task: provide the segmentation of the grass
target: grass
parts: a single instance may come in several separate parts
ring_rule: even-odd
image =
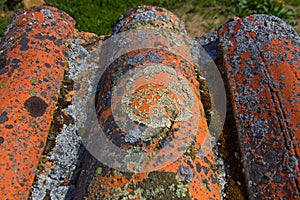
[[[299,14],[300,8],[300,0],[247,0],[125,0],[127,1],[119,0],[45,0],[46,4],[53,6],[65,11],[75,19],[77,23],[76,26],[79,30],[83,31],[96,33],[100,35],[111,33],[112,27],[121,14],[133,7],[140,5],[154,5],[164,7],[174,12],[180,17],[185,16],[201,15],[205,19],[229,18],[233,16],[238,16],[243,17],[255,13],[264,13],[278,16],[292,25],[296,25],[295,18],[300,18]],[[5,29],[13,12],[22,6],[21,0],[0,0],[0,36],[2,36]],[[212,20],[207,20],[206,24],[202,25],[208,30],[215,28],[219,24]],[[181,9],[183,7],[189,5],[189,9],[185,10]]]
[[[112,0],[108,1],[102,0],[83,0],[79,1],[75,0],[50,0],[45,2],[52,6],[56,7],[65,11],[73,17],[77,22],[77,29],[88,32],[93,32],[99,34],[107,34],[111,33],[112,27],[121,14],[130,9],[139,5],[157,5],[169,9],[173,9],[180,5],[181,1],[171,0],[147,0],[143,1],[139,0],[125,0],[127,1],[119,0]]]
[[[210,31],[234,16],[244,17],[253,14],[263,14],[261,13],[277,16],[293,26],[297,25],[296,18],[300,18],[300,14],[298,14],[300,10],[300,0],[296,0],[297,2],[291,0],[287,1],[281,0],[210,0],[193,0],[191,8],[187,11],[186,15],[193,17],[195,14],[199,14],[205,18],[207,22],[202,25],[207,31]]]

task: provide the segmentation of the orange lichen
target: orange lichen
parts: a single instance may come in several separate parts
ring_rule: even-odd
[[[116,23],[113,36],[127,32],[126,39],[130,39],[132,46],[120,47],[121,52],[105,70],[99,82],[95,105],[99,123],[110,142],[125,152],[142,152],[145,157],[142,163],[125,162],[128,172],[122,172],[111,168],[97,162],[83,163],[82,175],[77,182],[80,187],[74,197],[78,199],[118,199],[122,198],[139,199],[220,199],[220,188],[213,151],[203,152],[204,144],[210,137],[204,113],[195,67],[183,24],[177,16],[162,8],[147,6],[142,6],[129,11]],[[233,144],[241,147],[241,161],[244,165],[241,175],[246,177],[249,199],[281,198],[294,199],[299,198],[300,175],[298,162],[300,151],[299,112],[300,108],[299,65],[299,36],[286,24],[276,18],[263,15],[254,15],[242,19],[237,17],[222,26],[218,31],[218,40],[224,66],[219,66],[229,87],[228,93],[233,109],[234,130],[238,135],[239,144]],[[0,181],[1,197],[7,199],[27,199],[46,141],[64,72],[67,67],[66,52],[69,45],[66,40],[73,39],[76,32],[73,19],[55,8],[45,7],[33,8],[29,11],[19,10],[2,40],[0,55],[0,91],[2,95],[0,99]],[[47,176],[58,164],[43,157],[39,166],[40,174]],[[93,49],[102,37],[87,33],[81,33],[82,43]],[[60,95],[66,102],[70,103],[75,92],[72,88]],[[241,182],[230,179],[228,184],[240,186]],[[79,56],[73,59],[81,63],[85,59]],[[144,47],[139,49],[134,48],[142,41]],[[227,188],[227,192],[235,193],[231,187]],[[143,135],[141,129],[151,130]],[[115,152],[106,151],[113,158]],[[238,198],[245,196],[237,191]],[[86,153],[84,158],[88,160],[90,155]],[[169,156],[177,159],[168,161]],[[115,88],[119,88],[118,92],[113,92]],[[85,177],[85,173],[93,174]],[[116,115],[122,110],[121,116]],[[94,139],[92,134],[88,139]]]
[[[297,163],[300,151],[299,144],[300,136],[299,121],[300,117],[299,112],[300,108],[299,97],[300,92],[299,81],[299,61],[300,57],[299,52],[299,37],[292,28],[277,18],[264,15],[255,15],[239,20],[232,21],[222,26],[218,32],[220,40],[220,45],[223,51],[224,57],[225,69],[227,74],[228,84],[235,90],[227,91],[232,95],[232,100],[242,153],[246,178],[248,182],[248,191],[251,199],[283,198],[290,199],[298,199],[300,194],[299,189],[299,166]]]
[[[56,102],[64,71],[66,60],[65,52],[67,51],[63,44],[69,39],[73,38],[75,33],[74,20],[69,16],[61,11],[51,7],[43,6],[45,7],[37,7],[27,11],[23,10],[19,10],[14,17],[8,30],[1,43],[1,68],[0,79],[8,84],[6,87],[0,88],[1,96],[0,101],[1,105],[0,110],[0,135],[3,140],[0,146],[0,182],[1,198],[10,199],[27,199],[35,175],[35,171],[44,148],[52,119],[52,113],[55,107]]]
[[[82,178],[79,182],[85,183],[86,194],[78,193],[75,198],[86,198],[91,199],[104,198],[161,199],[204,199],[220,199],[220,189],[214,169],[215,160],[212,152],[206,156],[200,156],[201,147],[208,136],[208,128],[200,98],[199,84],[194,73],[194,67],[191,54],[188,53],[190,47],[183,36],[184,30],[180,20],[174,15],[161,8],[145,6],[134,9],[123,15],[115,27],[115,34],[126,30],[137,29],[142,33],[149,34],[149,27],[156,33],[155,41],[146,38],[144,43],[155,43],[156,48],[126,49],[127,53],[119,56],[104,72],[98,84],[99,88],[96,100],[96,110],[99,122],[110,141],[125,151],[144,151],[146,156],[142,164],[127,163],[127,169],[135,170],[141,168],[143,173],[137,173],[121,172],[111,168],[101,169],[102,174],[96,174],[87,182]],[[141,128],[152,129],[147,135],[132,139],[129,132],[135,132],[140,133]],[[193,155],[184,154],[185,145],[190,146]],[[113,125],[117,122],[130,125],[126,132],[124,127]],[[138,44],[139,39],[129,35],[131,42]],[[171,162],[167,160],[161,161],[161,159],[169,157],[175,157],[175,160]],[[156,17],[147,20],[147,14],[151,18],[154,12]],[[157,19],[171,19],[168,23]],[[170,31],[167,33],[157,34],[157,31]],[[155,167],[160,164],[164,164],[157,169]],[[120,111],[126,114],[117,115]],[[122,88],[115,92],[114,88]],[[113,91],[111,97],[108,91]],[[160,27],[161,22],[166,24]],[[178,30],[183,32],[178,35]],[[93,140],[93,136],[88,139]]]

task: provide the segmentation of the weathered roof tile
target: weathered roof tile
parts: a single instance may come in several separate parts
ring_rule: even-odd
[[[66,58],[63,53],[67,48],[60,45],[60,40],[64,42],[74,37],[75,30],[74,25],[74,21],[71,17],[55,8],[45,6],[41,7],[35,7],[27,11],[22,9],[18,10],[6,31],[6,35],[1,39],[1,73],[0,77],[1,83],[0,111],[1,115],[0,132],[2,141],[0,148],[0,183],[1,197],[8,199],[26,199],[29,194],[39,160],[45,146],[48,133],[52,118],[53,111],[57,102],[58,91],[60,87],[66,63]]]

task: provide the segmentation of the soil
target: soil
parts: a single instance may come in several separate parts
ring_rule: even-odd
[[[229,20],[231,19],[228,17],[223,16],[219,15],[217,17],[213,17],[209,16],[207,17],[200,13],[201,12],[195,13],[189,11],[192,9],[192,5],[188,4],[186,4],[181,7],[173,11],[177,16],[181,18],[185,25],[185,27],[187,31],[188,36],[192,37],[201,36],[209,33],[223,24]],[[297,23],[296,27],[295,25],[294,27],[297,32],[300,33],[300,18],[294,18]]]

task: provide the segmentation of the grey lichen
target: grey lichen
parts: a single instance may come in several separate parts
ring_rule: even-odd
[[[192,90],[191,90],[187,81],[183,76],[179,74],[172,68],[165,66],[156,64],[158,65],[150,65],[136,71],[127,82],[126,87],[127,92],[122,97],[121,101],[121,105],[123,109],[128,115],[130,119],[146,125],[152,128],[165,127],[170,127],[173,120],[174,121],[185,121],[189,119],[192,114],[190,110],[192,108],[194,101],[194,95]],[[135,82],[141,77],[145,77],[147,82],[143,84],[148,86],[147,88],[139,90],[138,92],[134,93],[139,86]],[[145,98],[146,98],[148,104],[153,104],[153,107],[143,115],[140,111],[136,114],[144,104]],[[180,82],[171,81],[170,83],[166,83],[162,80],[158,80],[154,76],[160,73],[166,73],[170,77],[164,77],[168,80],[177,80]],[[171,119],[164,115],[165,111],[168,113],[176,113],[176,118]],[[154,87],[153,82],[158,82],[155,84],[160,85],[166,87],[157,91]],[[173,92],[181,98],[171,98],[168,94]],[[156,99],[147,97],[147,94],[160,97],[157,101]],[[139,104],[134,106],[130,106],[134,100],[139,102]],[[146,118],[142,117],[146,115]],[[179,99],[182,98],[183,100]]]
[[[157,14],[159,13],[157,9],[158,8],[153,7],[150,9],[140,6],[135,12],[135,13],[130,20],[126,20],[121,17],[118,22],[115,26],[113,30],[113,35],[119,33],[126,24],[131,29],[139,28],[148,25],[146,24],[150,24],[154,27],[155,26],[162,27],[165,29],[171,29],[186,34],[186,31],[183,24],[179,19],[175,20],[172,18],[173,14],[166,10],[164,10],[165,14],[163,15]],[[163,22],[156,25],[156,23],[154,23],[159,21]],[[170,23],[173,25],[168,25]],[[127,12],[131,12],[131,10]]]
[[[83,151],[81,137],[77,134],[84,126],[86,119],[86,112],[85,105],[87,104],[89,95],[87,94],[79,94],[74,96],[73,103],[66,108],[67,114],[71,115],[75,121],[75,124],[63,125],[61,132],[57,135],[55,145],[50,151],[49,155],[45,155],[45,161],[49,161],[54,164],[50,165],[42,162],[42,166],[45,166],[49,169],[42,168],[36,177],[35,183],[33,185],[30,199],[36,200],[43,199],[49,194],[51,199],[70,199],[73,197],[75,189],[74,180],[77,175],[78,165],[81,161]],[[85,70],[91,69],[93,65],[86,66],[84,62],[87,60],[88,53],[82,46],[78,44],[79,40],[74,41],[68,41],[68,45],[69,49],[68,56],[69,71],[67,76],[75,81],[82,78]],[[91,93],[90,84],[89,86],[90,81],[83,78],[80,86],[84,87],[85,80],[88,87],[86,91]],[[44,11],[50,19],[52,15],[47,10]],[[77,58],[81,58],[78,62]]]
[[[54,20],[54,15],[52,13],[49,9],[42,9],[39,11],[43,13],[45,18],[50,21],[54,21],[55,19]]]
[[[130,132],[126,134],[125,137],[125,142],[134,143],[136,142],[142,137],[141,132],[138,128],[137,129],[131,130],[128,131]]]
[[[194,173],[193,172],[189,167],[185,166],[179,166],[178,170],[177,174],[178,172],[179,177],[183,179],[188,182],[191,182],[194,177]]]
[[[176,187],[175,184],[171,184],[173,185],[169,186],[169,189],[175,193],[178,198],[183,198],[187,196],[187,194],[188,190],[187,185],[185,185],[180,182],[181,183],[176,184]]]
[[[56,141],[56,145],[51,152],[50,156],[48,156],[48,159],[55,164],[48,166],[49,170],[43,169],[37,176],[31,192],[31,199],[35,200],[43,199],[46,195],[49,190],[51,199],[56,200],[64,199],[70,197],[76,186],[71,184],[63,187],[67,178],[70,182],[72,180],[72,176],[76,170],[77,164],[79,159],[81,148],[80,150],[81,142],[79,137],[76,132],[76,126],[72,125],[67,126],[65,125],[61,133],[57,136]]]

